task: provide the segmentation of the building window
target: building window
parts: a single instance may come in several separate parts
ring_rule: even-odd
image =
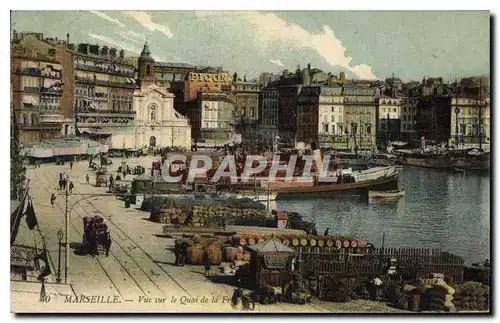
[[[371,125],[366,125],[366,134],[371,134]]]
[[[151,68],[149,64],[147,65],[146,66],[146,75],[150,75],[151,73]]]

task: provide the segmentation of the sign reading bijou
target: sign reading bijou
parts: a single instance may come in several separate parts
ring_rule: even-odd
[[[216,74],[194,73],[190,73],[189,76],[189,81],[192,82],[204,82],[225,83],[230,83],[232,80],[230,75],[228,74]]]

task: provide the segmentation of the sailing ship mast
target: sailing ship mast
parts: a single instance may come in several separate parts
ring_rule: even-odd
[[[482,148],[482,104],[483,104],[482,99],[482,81],[480,77],[479,82],[479,109],[478,114],[479,112],[477,130],[478,134],[479,144],[479,149],[481,152]]]

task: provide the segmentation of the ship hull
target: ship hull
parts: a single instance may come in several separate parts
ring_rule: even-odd
[[[364,181],[355,183],[337,184],[318,185],[310,187],[290,187],[278,189],[277,200],[280,200],[305,196],[324,196],[347,195],[364,195],[368,194],[368,190],[393,190],[398,189],[398,174],[393,174],[393,175],[386,177],[373,180]]]

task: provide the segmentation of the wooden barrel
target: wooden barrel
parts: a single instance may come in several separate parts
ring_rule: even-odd
[[[342,241],[339,239],[338,238],[335,242],[336,249],[337,247],[338,249],[342,247]]]
[[[323,239],[318,239],[318,247],[324,247],[325,243],[325,240]]]
[[[298,238],[294,237],[292,240],[292,245],[295,246],[299,246],[300,242]]]
[[[203,263],[204,249],[201,244],[193,244],[187,248],[187,258],[188,263],[195,265],[200,265]]]
[[[326,241],[327,247],[332,247],[334,245],[334,241],[330,239],[329,239]]]
[[[357,246],[357,241],[356,240],[352,240],[350,245],[352,248],[356,248]]]
[[[244,253],[243,256],[242,260],[245,261],[250,261],[251,259],[251,255],[248,253]]]
[[[233,244],[237,245],[241,245],[242,246],[247,244],[246,240],[243,236],[239,235],[234,235],[232,238]]]
[[[288,237],[284,237],[282,238],[282,242],[285,246],[289,246],[291,243],[291,239]]]
[[[237,260],[238,260],[237,257],[240,253],[241,255],[243,251],[236,247],[224,247],[224,261],[229,262],[233,262]]]
[[[257,239],[257,243],[260,243],[265,241],[265,240],[264,236],[259,236]]]
[[[250,235],[247,239],[249,245],[253,245],[256,244],[256,240],[255,237],[251,236]]]
[[[358,247],[362,248],[366,247],[366,241],[362,240],[359,240],[357,241]]]
[[[222,250],[220,245],[214,244],[212,244],[207,247],[207,253],[212,265],[220,265],[220,264],[222,261]]]
[[[313,247],[317,245],[317,241],[318,242],[316,238],[310,238],[309,242],[310,246],[314,246]]]
[[[343,242],[343,246],[344,248],[348,248],[350,245],[350,241],[348,240],[344,240]]]
[[[307,246],[308,242],[309,241],[305,238],[301,238],[300,241],[300,245],[303,246]]]

